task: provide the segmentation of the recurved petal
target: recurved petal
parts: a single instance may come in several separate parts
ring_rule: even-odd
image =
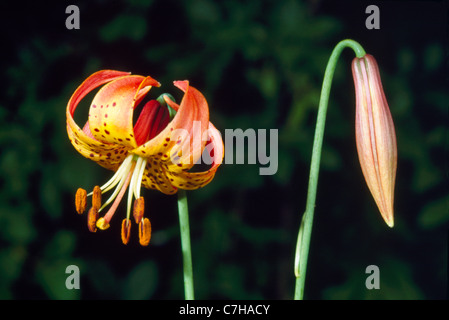
[[[103,86],[98,92],[94,98],[89,111],[89,123],[90,129],[94,137],[98,140],[107,143],[119,144],[131,148],[136,148],[137,144],[135,137],[133,125],[133,113],[135,108],[152,86],[159,86],[160,84],[152,78],[135,75],[128,76],[119,78]]]
[[[173,84],[185,92],[182,100],[179,106],[175,102],[166,99],[170,106],[178,112],[170,123],[155,137],[131,152],[142,157],[154,157],[166,163],[171,161],[171,159],[176,158],[176,163],[180,165],[183,169],[190,169],[201,156],[203,150],[206,143],[202,138],[204,132],[208,129],[209,121],[209,111],[207,102],[203,95],[196,89],[190,86],[188,81],[175,81]]]
[[[207,132],[209,137],[209,141],[206,146],[200,163],[211,166],[208,170],[199,172],[189,172],[176,165],[172,164],[166,166],[164,171],[173,187],[189,190],[201,188],[211,182],[218,168],[221,164],[224,156],[224,147],[222,138],[220,132],[214,127],[212,123],[209,123],[209,128]]]
[[[73,131],[69,125],[67,125],[67,130],[69,139],[76,150],[83,156],[97,163],[105,168],[115,171],[127,155],[127,148],[123,146],[110,144],[106,144],[89,137],[83,130],[77,131]]]
[[[165,194],[174,194],[177,192],[177,188],[172,185],[170,179],[167,175],[167,165],[153,157],[154,158],[148,158],[144,173],[142,179],[142,185],[149,189],[154,189],[159,191]]]
[[[125,152],[125,148],[118,146],[109,145],[95,139],[91,133],[88,125],[85,125],[82,130],[75,122],[73,118],[74,113],[80,101],[90,92],[96,88],[108,82],[128,75],[130,73],[111,70],[103,70],[95,73],[88,77],[75,91],[69,101],[67,107],[66,112],[67,130],[70,141],[77,151],[81,153],[85,157],[97,162],[104,167],[110,169],[115,170],[120,162],[122,161],[122,156]]]

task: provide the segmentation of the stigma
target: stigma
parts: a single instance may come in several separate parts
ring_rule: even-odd
[[[140,196],[142,178],[147,164],[147,160],[141,157],[130,154],[124,160],[111,179],[102,186],[95,186],[92,192],[88,194],[84,189],[80,188],[76,191],[75,202],[76,210],[80,215],[86,210],[87,202],[87,197],[92,196],[92,204],[88,214],[88,229],[92,232],[96,232],[97,229],[104,230],[109,228],[110,222],[127,190],[128,190],[126,218],[122,222],[121,238],[124,244],[129,243],[131,228],[131,209],[134,197],[133,216],[135,221],[139,226],[139,243],[144,246],[147,246],[151,237],[151,225],[148,218],[144,218],[144,198]],[[110,197],[102,204],[102,194],[114,189]],[[100,213],[105,210],[109,206],[107,212],[100,218]]]

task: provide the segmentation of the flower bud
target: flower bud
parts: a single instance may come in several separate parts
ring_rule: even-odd
[[[352,71],[354,80],[356,96],[356,139],[358,155],[363,174],[366,182],[383,218],[389,227],[393,227],[394,223],[393,214],[394,192],[397,163],[397,147],[395,131],[393,121],[383,89],[380,77],[379,69],[376,61],[373,56],[367,54],[361,58],[355,58],[352,63]]]

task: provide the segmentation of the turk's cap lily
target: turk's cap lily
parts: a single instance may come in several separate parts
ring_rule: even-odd
[[[149,189],[155,189],[167,194],[175,194],[178,189],[193,190],[204,186],[211,182],[224,156],[224,146],[220,133],[209,120],[209,108],[205,97],[187,81],[175,81],[174,85],[183,91],[184,95],[179,106],[167,93],[156,99],[145,102],[145,97],[153,86],[160,87],[159,82],[152,78],[113,70],[102,70],[91,75],[76,89],[69,101],[66,109],[67,131],[71,143],[80,154],[102,166],[116,172],[104,186],[98,186],[88,195],[82,188],[77,191],[75,202],[78,213],[82,213],[86,208],[86,197],[92,195],[92,206],[88,223],[90,231],[96,231],[96,228],[106,229],[120,201],[129,186],[127,219],[122,224],[122,239],[124,243],[128,242],[130,231],[130,217],[132,198],[144,200],[140,195],[141,185]],[[138,200],[135,219],[139,226],[140,244],[147,245],[150,239],[151,225],[148,219],[143,216],[143,201]],[[87,120],[82,127],[78,126],[73,117],[76,109],[82,99],[88,94],[100,86],[91,103]],[[206,151],[210,166],[204,171],[190,171]],[[113,195],[102,205],[100,195],[115,187]],[[109,210],[103,217],[99,217],[99,213],[114,200]],[[140,113],[134,122],[134,113],[140,109]]]
[[[365,180],[383,218],[389,227],[393,227],[394,223],[393,213],[394,193],[397,164],[397,145],[394,125],[387,101],[384,92],[381,81],[379,69],[376,61],[373,56],[367,54],[361,58],[355,58],[352,63],[352,71],[354,80],[356,96],[356,141],[359,160]]]

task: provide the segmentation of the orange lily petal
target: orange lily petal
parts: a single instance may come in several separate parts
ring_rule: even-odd
[[[173,186],[167,173],[167,165],[163,164],[157,160],[148,160],[142,179],[142,185],[149,189],[155,189],[160,191],[166,194],[173,194],[177,192],[177,188]]]
[[[75,122],[73,118],[74,113],[80,101],[89,93],[96,88],[108,82],[127,76],[130,73],[110,70],[103,70],[93,74],[84,81],[75,91],[69,101],[66,109],[67,131],[70,141],[77,151],[85,157],[95,161],[102,166],[108,169],[115,170],[122,161],[125,154],[125,148],[121,146],[107,144],[95,139],[91,133],[88,125],[81,129]]]
[[[155,137],[130,153],[156,160],[161,160],[165,162],[170,162],[171,158],[176,156],[184,150],[189,150],[184,154],[179,154],[179,158],[176,164],[184,169],[190,169],[201,156],[203,150],[206,142],[201,139],[203,133],[208,128],[209,118],[209,112],[207,102],[203,95],[193,87],[189,86],[188,81],[175,81],[173,84],[185,92],[184,96],[179,106],[175,103],[170,101],[169,105],[177,111],[176,115],[166,128]],[[178,140],[181,132],[182,139]],[[183,137],[182,133],[186,134]]]
[[[209,123],[209,130],[208,130],[210,141],[206,146],[205,152],[209,152],[209,154],[212,159],[211,164],[211,168],[205,171],[199,172],[190,172],[183,170],[179,170],[178,166],[168,166],[169,169],[166,172],[171,184],[177,188],[189,190],[197,189],[203,187],[211,182],[218,168],[221,164],[224,156],[224,147],[220,132],[214,127],[212,123]]]
[[[108,83],[101,88],[94,98],[89,111],[89,126],[94,137],[98,140],[103,142],[117,144],[131,148],[135,148],[138,146],[134,136],[133,114],[134,110],[138,103],[150,89],[151,87],[161,85],[151,77],[135,76],[131,76],[122,77]]]

